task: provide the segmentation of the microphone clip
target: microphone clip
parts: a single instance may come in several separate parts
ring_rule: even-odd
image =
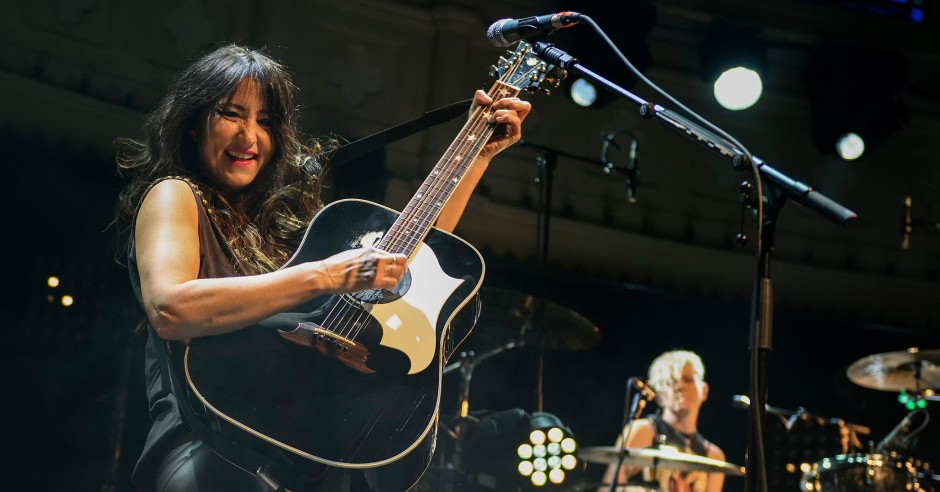
[[[645,399],[650,402],[654,401],[656,397],[656,393],[648,383],[639,378],[634,377],[630,378],[630,386],[638,391],[639,391],[639,395]]]

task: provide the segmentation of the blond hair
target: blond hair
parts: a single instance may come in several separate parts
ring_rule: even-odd
[[[701,359],[696,353],[686,350],[673,350],[662,353],[654,359],[650,366],[648,371],[649,383],[655,391],[661,391],[662,388],[669,386],[675,381],[680,378],[686,364],[691,364],[694,371],[700,381],[704,383],[705,369]]]

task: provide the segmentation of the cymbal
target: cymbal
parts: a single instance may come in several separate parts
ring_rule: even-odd
[[[482,304],[480,317],[475,332],[500,343],[520,337],[524,344],[536,343],[537,338],[537,330],[540,324],[535,315],[537,297],[521,292],[498,288],[482,288],[481,293]],[[600,330],[594,323],[575,311],[542,298],[543,313],[541,324],[545,349],[577,351],[592,348],[600,342]]]
[[[711,473],[720,473],[732,476],[744,476],[744,468],[730,463],[697,455],[680,452],[674,448],[667,446],[656,448],[626,448],[623,465],[631,467],[651,467],[681,471],[703,471]],[[590,463],[613,464],[617,463],[620,451],[618,447],[611,446],[607,447],[587,447],[581,449],[579,455],[585,461]]]
[[[940,388],[940,350],[921,350],[917,348],[911,348],[904,351],[897,351],[871,355],[861,358],[850,365],[847,370],[847,377],[854,383],[864,387],[877,390],[892,391],[934,389]]]

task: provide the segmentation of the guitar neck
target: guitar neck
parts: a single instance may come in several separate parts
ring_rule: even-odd
[[[424,238],[472,164],[493,132],[497,124],[488,122],[491,112],[489,107],[477,107],[452,143],[404,209],[387,234],[382,238],[377,247],[386,251],[411,256],[417,246]],[[504,98],[517,96],[522,90],[498,80],[490,89],[488,94],[495,102]]]

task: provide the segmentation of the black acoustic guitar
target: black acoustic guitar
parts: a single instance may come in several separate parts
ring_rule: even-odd
[[[493,131],[487,108],[478,107],[402,212],[361,200],[342,200],[326,207],[313,219],[297,252],[284,267],[319,260],[343,251],[369,245],[409,257],[407,275],[396,291],[372,290],[353,294],[321,296],[253,326],[227,335],[198,338],[191,342],[185,354],[185,373],[192,391],[205,407],[245,440],[246,436],[289,457],[292,465],[316,469],[361,471],[374,491],[402,492],[416,483],[428,466],[435,446],[443,364],[475,322],[475,310],[465,309],[481,285],[485,270],[482,257],[472,246],[457,237],[432,227],[439,213]],[[552,68],[532,54],[530,45],[521,43],[491,71],[500,78],[488,92],[496,100],[538,88]],[[463,318],[466,329],[456,336],[450,326]]]

